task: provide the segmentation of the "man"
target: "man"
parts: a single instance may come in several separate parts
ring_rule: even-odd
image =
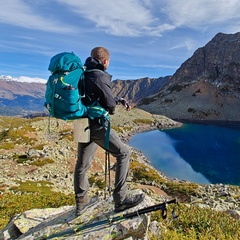
[[[85,65],[88,71],[85,72],[85,92],[86,96],[83,100],[84,104],[89,105],[97,100],[101,106],[105,109],[112,115],[115,111],[116,103],[121,102],[129,111],[131,107],[127,104],[126,100],[122,98],[118,99],[114,97],[111,88],[111,78],[113,77],[106,72],[109,65],[110,59],[109,51],[103,47],[97,47],[91,50],[91,56],[86,59]],[[106,131],[99,118],[89,119],[90,135],[90,142],[86,143],[78,143],[78,154],[74,176],[74,187],[76,198],[76,216],[78,216],[84,212],[87,208],[93,205],[98,201],[97,197],[90,198],[88,195],[89,184],[87,175],[87,171],[90,167],[93,158],[98,146],[104,148],[104,144]],[[129,162],[130,154],[128,148],[120,139],[114,130],[110,129],[109,145],[108,152],[116,158],[115,188],[113,194],[113,198],[115,205],[115,212],[120,212],[124,210],[135,206],[144,200],[144,194],[140,194],[130,197],[127,193],[127,188],[126,181],[129,169]]]

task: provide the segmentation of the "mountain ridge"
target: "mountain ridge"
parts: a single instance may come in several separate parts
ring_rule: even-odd
[[[197,121],[225,121],[229,122],[238,121],[240,117],[240,89],[239,85],[240,81],[240,32],[233,34],[218,33],[204,46],[197,49],[190,58],[186,60],[174,74],[173,76],[169,76],[156,78],[144,78],[133,80],[113,80],[113,92],[117,96],[126,98],[132,105],[154,114],[164,115],[170,118],[177,119]],[[29,83],[28,87],[25,83],[8,82],[9,86],[4,88],[4,83],[0,91],[0,115],[22,115],[34,112],[43,112],[45,85],[34,85],[38,83]],[[17,86],[14,90],[11,84],[15,84]],[[24,88],[20,84],[26,85]]]
[[[17,115],[23,116],[37,112],[46,112],[46,109],[44,108],[45,96],[46,83],[39,82],[37,78],[31,79],[26,78],[26,82],[24,77],[22,80],[17,80],[13,78],[4,76],[0,76],[1,85],[0,94],[0,115],[8,115],[6,116]],[[150,95],[154,95],[169,81],[170,77],[166,76],[167,77],[153,78],[144,78],[133,80],[116,80],[112,81],[113,89],[113,93],[117,96],[126,98],[130,102],[133,107],[142,99]]]
[[[192,56],[184,62],[171,78],[169,82],[165,85],[161,91],[154,96],[144,99],[137,106],[154,114],[162,114],[168,117],[176,119],[207,120],[238,121],[240,116],[240,89],[239,85],[240,81],[240,33],[230,34],[218,33],[204,46],[196,50]]]

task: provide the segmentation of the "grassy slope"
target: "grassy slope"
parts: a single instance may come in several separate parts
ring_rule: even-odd
[[[202,209],[188,205],[184,201],[180,205],[180,215],[178,219],[174,221],[170,220],[164,221],[160,218],[158,213],[152,214],[152,220],[157,220],[162,228],[166,230],[163,235],[163,239],[238,239],[240,235],[240,223],[226,214],[217,212],[210,209]],[[41,183],[41,187],[27,184],[20,184],[22,194],[5,193],[4,182],[0,183],[0,189],[4,193],[0,195],[1,200],[0,211],[0,229],[4,227],[10,218],[17,213],[23,212],[29,209],[36,208],[56,207],[66,205],[74,205],[74,196],[71,194],[56,193],[53,195],[48,184]],[[111,117],[112,126],[123,136],[127,135],[132,130],[139,131],[142,129],[146,129],[160,121],[167,123],[169,120],[161,116],[154,116],[144,111],[138,109],[134,109],[129,112],[125,112],[122,108],[118,108],[116,114]],[[135,156],[136,159],[131,163],[131,174],[136,182],[143,178],[149,181],[156,181],[159,186],[163,185],[167,186],[168,194],[175,196],[186,196],[195,192],[197,184],[185,183],[178,183],[172,182],[163,178],[153,169],[145,170],[149,167],[137,161],[138,156]],[[0,117],[0,145],[6,147],[9,143],[13,148],[12,142],[20,144],[20,143],[31,144],[35,143],[30,138],[25,136],[26,131],[30,132],[37,130],[31,128],[31,122],[36,121],[42,121],[42,117],[30,120],[24,119],[17,119]],[[156,233],[149,233],[150,239],[157,239]],[[10,133],[9,129],[16,129]],[[1,150],[0,154],[4,153]],[[6,148],[4,151],[8,151]],[[182,199],[187,199],[183,197]]]

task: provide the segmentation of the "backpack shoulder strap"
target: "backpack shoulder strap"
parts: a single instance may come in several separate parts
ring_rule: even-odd
[[[104,71],[99,69],[91,69],[87,70],[83,70],[86,72],[92,72],[96,71],[104,73]]]

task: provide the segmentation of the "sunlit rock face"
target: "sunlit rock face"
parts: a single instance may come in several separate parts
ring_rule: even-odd
[[[240,112],[240,56],[240,33],[232,34],[228,34],[218,33],[214,38],[203,47],[196,50],[192,57],[186,60],[171,78],[169,83],[156,95],[140,102],[140,107],[151,112],[165,115],[172,118],[186,119],[209,120],[238,121]]]

